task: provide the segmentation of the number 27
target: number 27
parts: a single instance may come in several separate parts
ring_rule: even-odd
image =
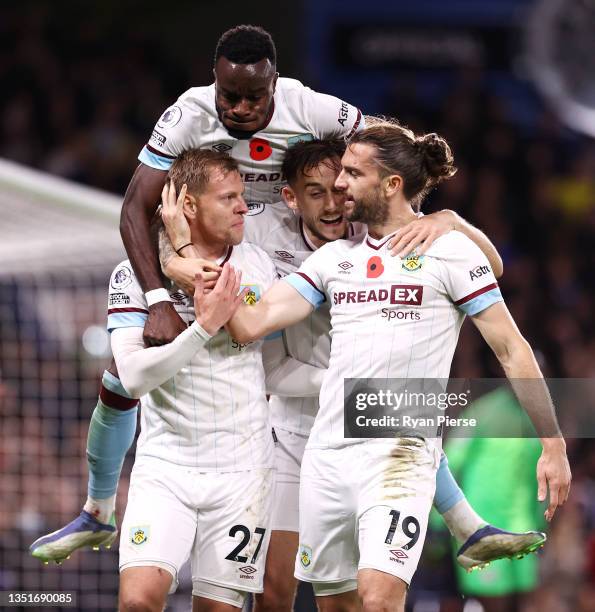
[[[251,535],[249,528],[244,525],[239,524],[234,526],[230,529],[229,536],[235,538],[236,534],[241,533],[243,537],[241,541],[225,558],[228,560],[244,563],[248,563],[248,557],[240,554],[250,541]],[[266,530],[265,528],[256,527],[254,531],[255,534],[260,536],[259,540],[253,555],[249,563],[255,563],[261,548]]]

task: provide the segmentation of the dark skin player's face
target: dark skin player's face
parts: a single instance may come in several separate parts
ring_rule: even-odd
[[[263,128],[269,117],[278,74],[276,73],[275,68],[268,59],[264,59],[254,64],[236,64],[221,56],[217,62],[214,69],[216,92],[216,105],[222,122],[227,129],[254,132]]]

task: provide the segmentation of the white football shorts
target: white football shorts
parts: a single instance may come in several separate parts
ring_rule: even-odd
[[[278,530],[298,532],[299,528],[299,489],[301,464],[308,436],[275,427],[275,447],[274,451],[275,481],[275,493],[272,504],[272,513],[271,530]]]
[[[307,449],[304,455],[301,473],[299,512],[300,518],[300,540],[294,574],[300,580],[313,583],[331,583],[356,580],[358,570],[366,568],[375,569],[398,577],[409,585],[418,564],[426,533],[429,513],[434,497],[436,473],[440,458],[439,444],[435,441],[401,437],[398,441],[372,440],[335,449]]]
[[[120,571],[128,567],[149,566],[163,567],[173,575],[171,593],[176,590],[178,572],[187,559],[191,559],[194,590],[203,583],[249,592],[262,592],[265,561],[270,535],[270,520],[274,470],[269,468],[225,473],[203,472],[152,458],[142,457],[135,463],[131,476],[127,507],[122,525],[120,541]]]

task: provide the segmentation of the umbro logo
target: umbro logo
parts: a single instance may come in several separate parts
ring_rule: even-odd
[[[232,146],[229,145],[224,143],[219,143],[217,144],[212,146],[212,149],[220,153],[226,152],[231,150]]]
[[[239,567],[239,571],[243,573],[243,574],[250,575],[255,573],[259,570],[251,566],[250,566]]]
[[[180,292],[175,292],[170,294],[170,298],[172,298],[173,302],[178,305],[182,305],[184,304],[186,299],[186,295],[184,293]]]
[[[344,261],[340,263],[339,262],[338,267],[345,271],[348,270],[353,267],[353,266],[354,265],[347,261]]]
[[[408,558],[408,556],[404,551],[400,550],[395,550],[391,549],[390,552],[391,554],[397,558],[403,559]]]
[[[281,259],[288,260],[294,259],[294,255],[286,251],[282,250],[279,250],[275,251],[275,254],[279,256]]]

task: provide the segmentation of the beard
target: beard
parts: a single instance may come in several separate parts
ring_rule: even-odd
[[[382,225],[388,220],[389,214],[389,205],[387,200],[382,193],[380,187],[376,187],[374,191],[354,201],[353,211],[347,214],[348,221],[357,221],[369,225]]]

